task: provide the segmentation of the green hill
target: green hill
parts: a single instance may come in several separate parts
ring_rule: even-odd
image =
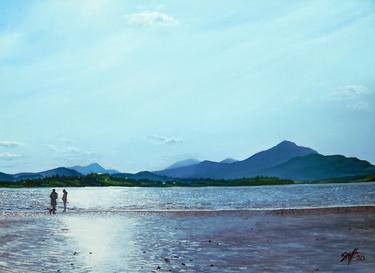
[[[272,176],[283,178],[297,180],[318,180],[353,176],[357,176],[375,173],[375,166],[371,165],[368,161],[362,160],[355,158],[350,158],[340,155],[325,156],[320,154],[311,154],[306,156],[294,158],[286,162],[263,171],[261,175]]]

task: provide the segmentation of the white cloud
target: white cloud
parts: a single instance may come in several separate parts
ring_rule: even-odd
[[[134,13],[126,15],[127,20],[130,25],[135,26],[150,26],[159,25],[170,26],[174,26],[178,25],[178,20],[171,16],[167,14],[163,13],[159,11],[141,11],[143,12]]]
[[[0,160],[4,160],[8,161],[17,159],[22,157],[22,155],[21,154],[9,153],[0,153]]]
[[[363,85],[348,85],[344,86],[341,86],[337,87],[334,91],[329,94],[327,98],[329,100],[346,100],[355,99],[359,97],[367,94],[370,92],[368,88],[369,87],[367,87]]]
[[[68,146],[59,146],[48,144],[46,146],[50,151],[54,152],[57,158],[66,161],[78,161],[80,162],[85,161],[90,161],[90,162],[98,159],[102,157],[99,153],[92,151],[84,150],[76,147]]]
[[[156,135],[151,135],[146,138],[155,143],[162,144],[182,144],[184,142],[183,139],[171,137],[160,136]]]
[[[329,102],[335,102],[351,110],[356,111],[368,111],[371,109],[371,105],[368,101],[371,94],[371,90],[366,86],[362,85],[358,85],[352,84],[354,85],[350,85],[340,86],[323,98],[324,99]]]
[[[21,145],[20,143],[16,141],[12,141],[0,140],[0,147],[16,148],[17,147]]]
[[[50,150],[54,152],[58,152],[61,150],[54,145],[47,144],[46,147]]]

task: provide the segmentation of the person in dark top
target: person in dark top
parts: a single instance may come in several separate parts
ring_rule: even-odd
[[[66,211],[67,197],[68,193],[64,188],[63,190],[63,194],[62,198],[63,204],[64,207],[63,212],[67,212]]]
[[[58,195],[56,191],[54,190],[56,189],[52,189],[52,191],[50,195],[50,199],[51,207],[50,214],[52,210],[53,215],[54,214],[56,214],[56,208]]]

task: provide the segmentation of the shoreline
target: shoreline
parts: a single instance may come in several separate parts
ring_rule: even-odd
[[[206,216],[235,215],[239,216],[276,215],[280,216],[297,215],[341,214],[350,213],[375,213],[375,204],[367,204],[365,205],[332,206],[322,207],[312,207],[290,208],[272,208],[228,209],[187,209],[185,210],[179,209],[147,210],[69,210],[65,213],[59,212],[53,217],[61,216],[95,214],[99,215],[103,214],[107,215],[132,214],[140,214],[144,215],[163,214],[178,215],[182,216],[197,215]],[[44,211],[0,211],[0,220],[10,217],[22,217],[45,216],[49,215],[48,210]]]
[[[16,182],[12,182],[8,184],[4,181],[0,181],[0,189],[32,189],[55,188],[157,188],[161,189],[178,188],[210,188],[215,187],[219,188],[232,187],[245,187],[282,186],[294,186],[309,185],[313,186],[330,185],[339,185],[368,184],[375,183],[375,179],[374,181],[344,181],[340,182],[336,181],[328,181],[324,182],[320,181],[313,181],[309,182],[299,181],[293,181],[293,183],[257,184],[237,185],[239,184],[211,185],[191,185],[187,184],[181,185],[167,184],[163,184],[163,182],[157,181],[151,181],[153,182],[157,182],[162,184],[154,185],[114,185],[79,185],[79,186],[67,184],[65,185],[57,185],[35,186],[19,186]]]

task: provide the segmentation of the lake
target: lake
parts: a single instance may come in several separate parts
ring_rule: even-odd
[[[348,206],[375,204],[375,182],[369,183],[327,184],[308,184],[272,186],[236,187],[170,188],[143,188],[107,187],[67,188],[68,193],[68,207],[70,212],[97,211],[109,212],[114,211],[143,210],[148,211],[157,210],[235,210],[315,207]],[[0,211],[45,211],[49,204],[50,188],[35,188],[7,189],[0,189]],[[56,188],[59,195],[59,207],[61,207],[62,188]]]
[[[56,215],[49,215],[46,209],[49,205],[50,188],[14,189],[0,189],[0,272],[81,272],[85,273],[130,272],[210,272],[214,273],[247,272],[360,272],[373,273],[375,252],[375,206],[363,207],[375,204],[375,183],[348,184],[300,185],[242,187],[168,188],[122,188],[118,187],[96,188],[68,188],[68,213],[61,213],[61,201]],[[350,206],[342,210],[313,209],[308,214],[303,210],[295,214],[291,210],[288,214],[260,211],[278,208],[331,207],[335,206]],[[366,257],[365,261],[353,261],[350,266],[340,261],[340,254],[356,247]],[[60,202],[62,188],[57,188]]]

